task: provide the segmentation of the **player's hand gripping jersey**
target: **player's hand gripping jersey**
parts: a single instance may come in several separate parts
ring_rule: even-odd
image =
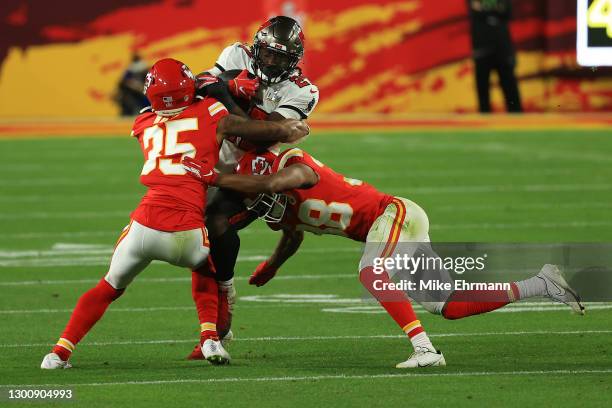
[[[195,158],[213,163],[217,163],[219,152],[216,131],[218,121],[229,113],[220,102],[210,97],[195,103],[174,117],[162,117],[148,110],[137,117],[131,134],[137,138],[143,151],[145,163],[142,169],[140,180],[148,189],[140,204],[132,214],[132,218],[145,226],[162,231],[180,231],[204,227],[204,209],[206,201],[206,187],[187,175],[181,164],[181,160],[185,157]]]
[[[285,228],[308,231],[317,234],[332,234],[345,236],[358,241],[365,242],[369,231],[376,219],[384,212],[386,207],[392,202],[394,197],[381,192],[372,186],[360,180],[348,178],[334,171],[300,149],[294,148],[283,152],[275,159],[271,169],[272,174],[288,166],[295,164],[303,164],[309,167],[317,174],[319,180],[313,187],[292,189],[282,193],[287,196],[286,209],[282,218],[279,223]],[[253,153],[247,153],[241,162],[241,173],[254,172],[258,174],[266,174],[261,168],[266,159]]]

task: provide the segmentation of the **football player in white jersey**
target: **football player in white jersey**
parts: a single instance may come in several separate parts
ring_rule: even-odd
[[[262,120],[307,119],[318,103],[319,91],[303,74],[298,66],[304,55],[305,37],[298,22],[287,16],[276,16],[263,23],[257,31],[251,46],[237,42],[224,49],[213,67],[201,74],[202,78],[213,75],[225,80],[233,95],[246,101],[240,106],[253,119]],[[215,265],[220,292],[217,328],[220,337],[225,340],[224,345],[232,336],[230,330],[235,291],[233,284],[234,269],[239,250],[240,240],[237,231],[256,219],[256,215],[247,211],[241,196],[234,192],[220,190],[210,196],[206,212],[211,248],[211,257]],[[216,170],[222,173],[232,173],[244,152],[267,148],[278,152],[278,146],[256,146],[237,138],[223,142]],[[202,354],[197,345],[188,359],[200,359]]]

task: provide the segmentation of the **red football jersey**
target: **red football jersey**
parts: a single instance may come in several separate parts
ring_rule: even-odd
[[[284,151],[276,158],[272,166],[272,174],[292,164],[300,163],[307,165],[317,173],[319,180],[317,184],[310,188],[300,189],[293,189],[283,193],[288,195],[287,208],[281,223],[285,226],[318,234],[332,234],[346,236],[355,240],[365,242],[369,230],[374,222],[391,202],[393,197],[379,191],[372,186],[359,180],[348,178],[334,171],[300,149],[293,148]]]
[[[176,116],[170,117],[163,117],[151,112],[143,113],[136,118],[131,134],[138,139],[143,152],[145,161],[139,181],[149,189],[132,215],[132,219],[153,229],[164,231],[181,231],[204,227],[204,211],[206,200],[206,189],[201,182],[187,175],[181,164],[181,160],[186,156],[211,163],[217,163],[219,156],[219,146],[216,135],[218,121],[229,113],[223,105],[213,98],[206,98],[195,103]]]

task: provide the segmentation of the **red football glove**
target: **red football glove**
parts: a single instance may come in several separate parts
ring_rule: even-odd
[[[183,168],[189,175],[207,185],[214,185],[218,176],[217,174],[207,161],[199,161],[187,156],[183,159],[181,163]]]
[[[235,78],[233,80],[227,81],[227,83],[230,93],[236,97],[246,99],[248,100],[255,95],[258,89],[259,85],[259,78],[250,79],[248,76],[249,74],[248,70],[245,69]]]
[[[260,263],[249,279],[249,284],[258,286],[257,287],[265,285],[266,283],[274,277],[278,269],[270,266],[268,261],[263,261],[265,262]]]

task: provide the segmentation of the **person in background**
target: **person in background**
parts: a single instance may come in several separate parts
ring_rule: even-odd
[[[142,109],[150,105],[149,101],[142,91],[145,82],[145,78],[149,69],[148,64],[143,60],[139,54],[135,53],[132,57],[132,61],[125,71],[118,85],[116,99],[121,111],[121,116],[134,116],[139,114]]]
[[[514,72],[516,64],[516,57],[509,29],[509,23],[512,11],[511,0],[468,0],[468,5],[470,21],[474,63],[475,63],[475,75],[480,112],[485,113],[491,112],[490,97],[490,75],[493,70],[497,71],[500,84],[504,93],[506,107],[508,112],[522,112],[522,108],[517,80]]]

